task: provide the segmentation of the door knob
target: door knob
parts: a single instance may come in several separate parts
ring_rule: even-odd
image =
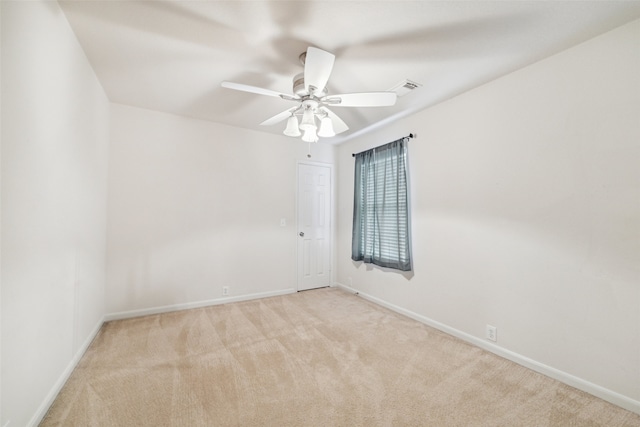
[[[302,237],[304,237],[304,232],[300,232],[299,235]]]

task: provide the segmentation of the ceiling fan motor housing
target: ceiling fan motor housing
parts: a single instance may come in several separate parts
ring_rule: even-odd
[[[300,73],[295,75],[293,79],[293,93],[298,96],[302,98],[310,95],[306,88],[305,89],[304,73]],[[321,90],[316,90],[313,95],[318,98],[327,95],[327,89],[326,87]]]

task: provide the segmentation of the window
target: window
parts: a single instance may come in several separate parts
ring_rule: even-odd
[[[355,169],[354,208],[352,246],[352,259],[404,271],[412,270],[410,232],[407,163],[407,137],[355,155]]]

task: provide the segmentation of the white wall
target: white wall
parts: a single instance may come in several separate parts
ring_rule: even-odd
[[[604,394],[610,399],[640,413],[640,54],[640,20],[625,26],[417,114],[387,128],[338,147],[339,212],[338,281],[372,297],[466,337],[483,341],[485,324],[497,326],[499,351],[557,370],[565,379],[576,376],[580,385]],[[353,197],[353,153],[415,132],[420,137],[409,142],[412,194],[414,276],[354,263],[349,259]]]
[[[121,105],[111,104],[111,138],[109,167],[107,312],[114,314],[164,307],[183,307],[196,303],[213,302],[222,298],[222,286],[229,286],[231,298],[262,295],[291,291],[296,287],[296,230],[295,225],[296,169],[298,160],[306,160],[307,144],[297,139],[260,133],[193,119]],[[312,147],[312,161],[333,163],[333,146],[319,143]],[[287,227],[280,227],[280,218],[286,218]]]
[[[2,417],[0,425],[25,426],[37,422],[78,355],[103,320],[106,246],[106,187],[108,131],[108,101],[57,2],[8,2],[2,1],[2,163],[1,167],[2,245]]]

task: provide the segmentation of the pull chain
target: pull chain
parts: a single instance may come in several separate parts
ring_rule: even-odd
[[[311,142],[308,142],[308,152],[307,157],[310,158],[311,158]]]

